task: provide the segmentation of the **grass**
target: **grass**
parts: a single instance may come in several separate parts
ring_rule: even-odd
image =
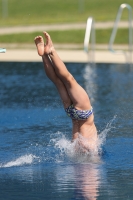
[[[28,25],[26,26],[32,25],[45,24],[68,23],[77,23],[82,22],[86,23],[88,17],[92,16],[96,22],[101,21],[114,21],[119,7],[123,2],[120,0],[65,0],[67,1],[59,0],[41,0],[37,1],[33,0],[25,0],[21,1],[15,0],[0,0],[0,14],[1,12],[0,21],[0,26],[15,26]],[[64,43],[73,44],[83,44],[84,38],[85,30],[69,30],[65,31],[48,31],[51,35],[54,42],[60,44]],[[33,43],[33,40],[36,35],[41,34],[36,32],[37,33],[28,33],[5,35],[0,35],[0,43]],[[96,30],[96,44],[104,44],[108,43],[111,33],[111,29],[106,30]],[[118,31],[118,35],[115,42],[118,44],[126,44],[128,39],[127,40],[128,35],[126,29],[122,29]],[[127,20],[128,15],[127,8],[123,12],[121,20]],[[125,0],[125,3],[129,4],[133,7],[133,0]],[[9,2],[7,7],[5,2]],[[8,6],[8,10],[5,10]]]
[[[63,43],[72,44],[83,44],[85,32],[84,30],[66,30],[64,31],[49,31],[49,33],[51,36],[54,43],[63,44]],[[34,43],[34,38],[36,35],[40,35],[40,33],[39,32],[36,32],[32,33],[24,33],[18,34],[4,35],[0,35],[0,43],[26,43],[30,44]],[[109,41],[112,29],[107,29],[105,30],[96,30],[96,43],[99,44],[107,44]],[[127,44],[128,42],[128,30],[126,29],[119,29],[117,34],[116,37],[115,43],[118,44]]]
[[[89,16],[93,16],[96,21],[107,21],[114,20],[116,16],[119,7],[122,2],[121,0],[86,0],[65,0],[67,1],[59,0],[38,0],[40,1],[32,0],[25,0],[21,1],[15,0],[0,0],[0,11],[1,15],[0,20],[0,26],[26,25],[41,24],[46,24],[57,23],[86,22],[86,21]],[[122,20],[127,19],[127,12],[126,9],[123,13]],[[133,7],[133,1],[131,0],[125,0],[125,3],[129,4]],[[8,6],[7,5],[6,7],[6,2],[8,2]],[[8,11],[5,10],[8,7]],[[5,11],[3,14],[4,9]],[[4,4],[2,3],[5,2]]]

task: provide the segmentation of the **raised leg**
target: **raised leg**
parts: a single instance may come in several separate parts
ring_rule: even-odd
[[[55,70],[53,67],[53,65],[49,57],[49,55],[45,54],[44,51],[45,47],[44,49],[44,42],[42,37],[41,36],[37,36],[34,41],[35,41],[36,47],[37,45],[37,50],[39,55],[42,56],[44,67],[45,72],[47,76],[55,85],[56,86],[62,100],[64,107],[65,108],[66,108],[70,105],[72,104],[71,100],[68,94],[65,86],[58,76],[56,75]]]
[[[52,61],[55,71],[57,75],[62,81],[64,84],[71,99],[74,105],[77,109],[86,110],[91,108],[90,101],[88,96],[84,89],[79,85],[71,74],[70,74],[65,65],[59,57],[55,50],[51,39],[48,33],[44,32],[44,35],[46,39],[45,54],[48,54],[50,57]]]

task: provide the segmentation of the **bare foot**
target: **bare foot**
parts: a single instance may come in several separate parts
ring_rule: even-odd
[[[44,37],[45,35],[46,42],[44,50],[44,53],[48,55],[48,54],[52,54],[54,51],[54,47],[51,39],[49,34],[46,32],[44,32]]]
[[[34,41],[36,45],[37,49],[39,55],[42,56],[44,55],[44,41],[42,36],[39,36],[35,37]]]

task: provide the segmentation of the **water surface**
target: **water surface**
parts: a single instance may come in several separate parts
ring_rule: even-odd
[[[77,80],[85,89],[89,95],[94,109],[95,121],[102,144],[102,152],[100,156],[92,155],[92,158],[87,158],[82,155],[73,156],[73,147],[71,143],[71,121],[66,115],[62,106],[55,87],[49,80],[44,73],[42,63],[8,63],[0,62],[0,83],[1,87],[0,98],[0,192],[0,200],[30,199],[35,200],[47,199],[51,200],[55,199],[62,200],[81,200],[85,199],[90,200],[94,199],[101,200],[127,199],[131,200],[133,195],[132,189],[133,181],[133,110],[133,68],[126,65],[106,64],[98,64],[92,67],[87,64],[71,63],[66,63],[67,67]]]

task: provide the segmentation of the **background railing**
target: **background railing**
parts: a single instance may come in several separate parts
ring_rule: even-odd
[[[84,42],[84,49],[86,53],[87,53],[89,57],[89,61],[92,63],[96,62],[95,61],[94,55],[95,49],[95,23],[93,18],[91,17],[90,16],[87,20],[85,35]]]
[[[130,5],[126,4],[121,4],[118,11],[116,19],[114,25],[110,39],[109,44],[109,50],[114,53],[119,54],[123,53],[125,55],[127,63],[132,63],[132,7]],[[125,8],[129,9],[128,10],[128,26],[129,30],[128,45],[128,52],[123,50],[114,50],[113,47],[114,42],[116,35],[118,27],[119,22],[121,18],[122,13]]]

